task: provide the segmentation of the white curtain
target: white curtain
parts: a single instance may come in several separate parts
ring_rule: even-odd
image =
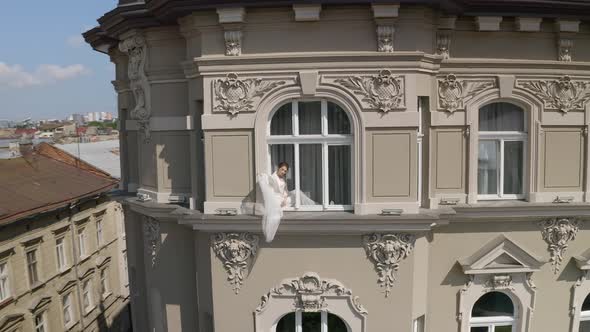
[[[482,107],[479,111],[479,131],[511,131],[524,132],[524,113],[522,109],[515,105],[507,103],[495,103]]]
[[[478,169],[478,194],[482,195],[491,194],[498,194],[497,186],[498,180],[498,142],[493,140],[486,141],[480,141],[479,144]]]

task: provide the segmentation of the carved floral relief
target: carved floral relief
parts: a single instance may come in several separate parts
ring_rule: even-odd
[[[378,51],[381,52],[391,53],[394,52],[394,34],[395,30],[394,26],[390,25],[378,25],[377,30]]]
[[[264,81],[260,78],[246,79],[240,79],[237,73],[230,73],[223,79],[218,79],[213,83],[216,105],[214,108],[215,111],[226,112],[235,115],[240,112],[244,112],[253,111],[254,103],[254,98],[261,97],[266,93],[279,86],[285,84],[285,81]]]
[[[154,267],[160,242],[160,225],[159,221],[154,218],[145,216],[144,219],[143,227],[145,246],[146,255],[150,258],[151,266]]]
[[[438,80],[438,91],[439,109],[451,113],[465,108],[464,102],[482,91],[495,86],[495,81],[491,80],[480,81],[468,80],[460,80],[453,74],[449,74],[444,78]]]
[[[405,85],[403,76],[394,76],[392,72],[388,70],[381,70],[378,75],[372,76],[352,76],[347,78],[334,80],[340,84],[355,93],[363,97],[362,101],[367,103],[370,107],[386,113],[390,111],[405,109]]]
[[[256,255],[258,248],[259,236],[248,233],[218,233],[212,237],[212,247],[217,256],[222,262],[225,269],[228,275],[227,279],[232,286],[235,293],[239,293],[245,275],[248,271],[249,265],[251,261]]]
[[[562,261],[569,242],[574,240],[579,228],[579,221],[569,218],[553,218],[540,222],[539,224],[542,228],[542,238],[547,242],[551,258],[550,259],[554,273],[556,274],[559,272]]]
[[[147,45],[144,37],[140,34],[136,34],[124,40],[119,45],[119,49],[128,55],[129,60],[128,67],[128,77],[130,81],[130,88],[133,94],[135,101],[135,106],[130,113],[131,118],[137,120],[139,124],[139,130],[144,133],[144,142],[149,142],[150,138],[150,130],[149,125],[151,114],[149,99],[150,89],[145,70],[145,66],[147,54]]]
[[[519,82],[521,86],[537,95],[544,103],[545,109],[555,109],[564,113],[576,110],[583,110],[587,101],[590,100],[590,82],[586,81],[573,81],[570,77],[566,75],[557,80],[528,80]]]
[[[391,234],[373,234],[364,236],[364,245],[367,255],[375,265],[378,275],[378,284],[385,289],[385,296],[388,296],[397,278],[396,274],[399,268],[400,262],[409,256],[413,249],[415,241],[415,236],[411,234],[399,233]]]

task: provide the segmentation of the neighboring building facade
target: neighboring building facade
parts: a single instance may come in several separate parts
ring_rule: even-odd
[[[129,288],[126,264],[126,244],[122,206],[108,197],[107,193],[118,185],[117,180],[105,173],[45,143],[41,143],[33,151],[25,152],[22,157],[0,160],[0,258],[0,332],[108,331],[129,331],[131,326],[129,306]]]
[[[362,332],[367,331],[486,332],[589,331],[590,317],[590,222],[590,173],[588,131],[590,120],[590,6],[586,1],[402,1],[400,5],[366,1],[327,1],[302,4],[292,1],[119,1],[119,6],[99,19],[100,26],[87,32],[84,37],[97,50],[108,54],[116,66],[115,88],[118,94],[121,141],[122,187],[139,196],[125,201],[134,325],[140,331]],[[273,172],[281,160],[291,165],[287,183],[294,195],[272,244],[261,241],[261,218],[254,213],[257,196],[256,174]]]

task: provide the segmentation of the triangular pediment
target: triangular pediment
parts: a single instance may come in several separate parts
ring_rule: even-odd
[[[61,294],[62,293],[63,293],[72,287],[76,284],[74,280],[64,280],[66,281],[62,281],[62,282],[57,288],[57,292]]]
[[[34,313],[47,306],[51,301],[51,297],[40,297],[42,298],[37,298],[33,300],[29,309],[30,311]]]
[[[533,272],[538,270],[547,261],[536,256],[504,235],[501,235],[489,242],[471,256],[459,261],[465,274],[487,274],[510,273],[520,273]]]
[[[579,269],[584,270],[590,270],[590,249],[589,249],[580,255],[574,257],[574,258]]]
[[[24,314],[20,313],[15,313],[17,314],[9,314],[1,318],[0,319],[0,330],[6,330],[10,328],[15,328],[18,324],[24,320]]]

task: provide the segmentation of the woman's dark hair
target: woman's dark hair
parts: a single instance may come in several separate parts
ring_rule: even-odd
[[[278,167],[279,169],[283,167],[284,165],[288,170],[289,168],[289,164],[285,162],[280,162],[278,165]]]

